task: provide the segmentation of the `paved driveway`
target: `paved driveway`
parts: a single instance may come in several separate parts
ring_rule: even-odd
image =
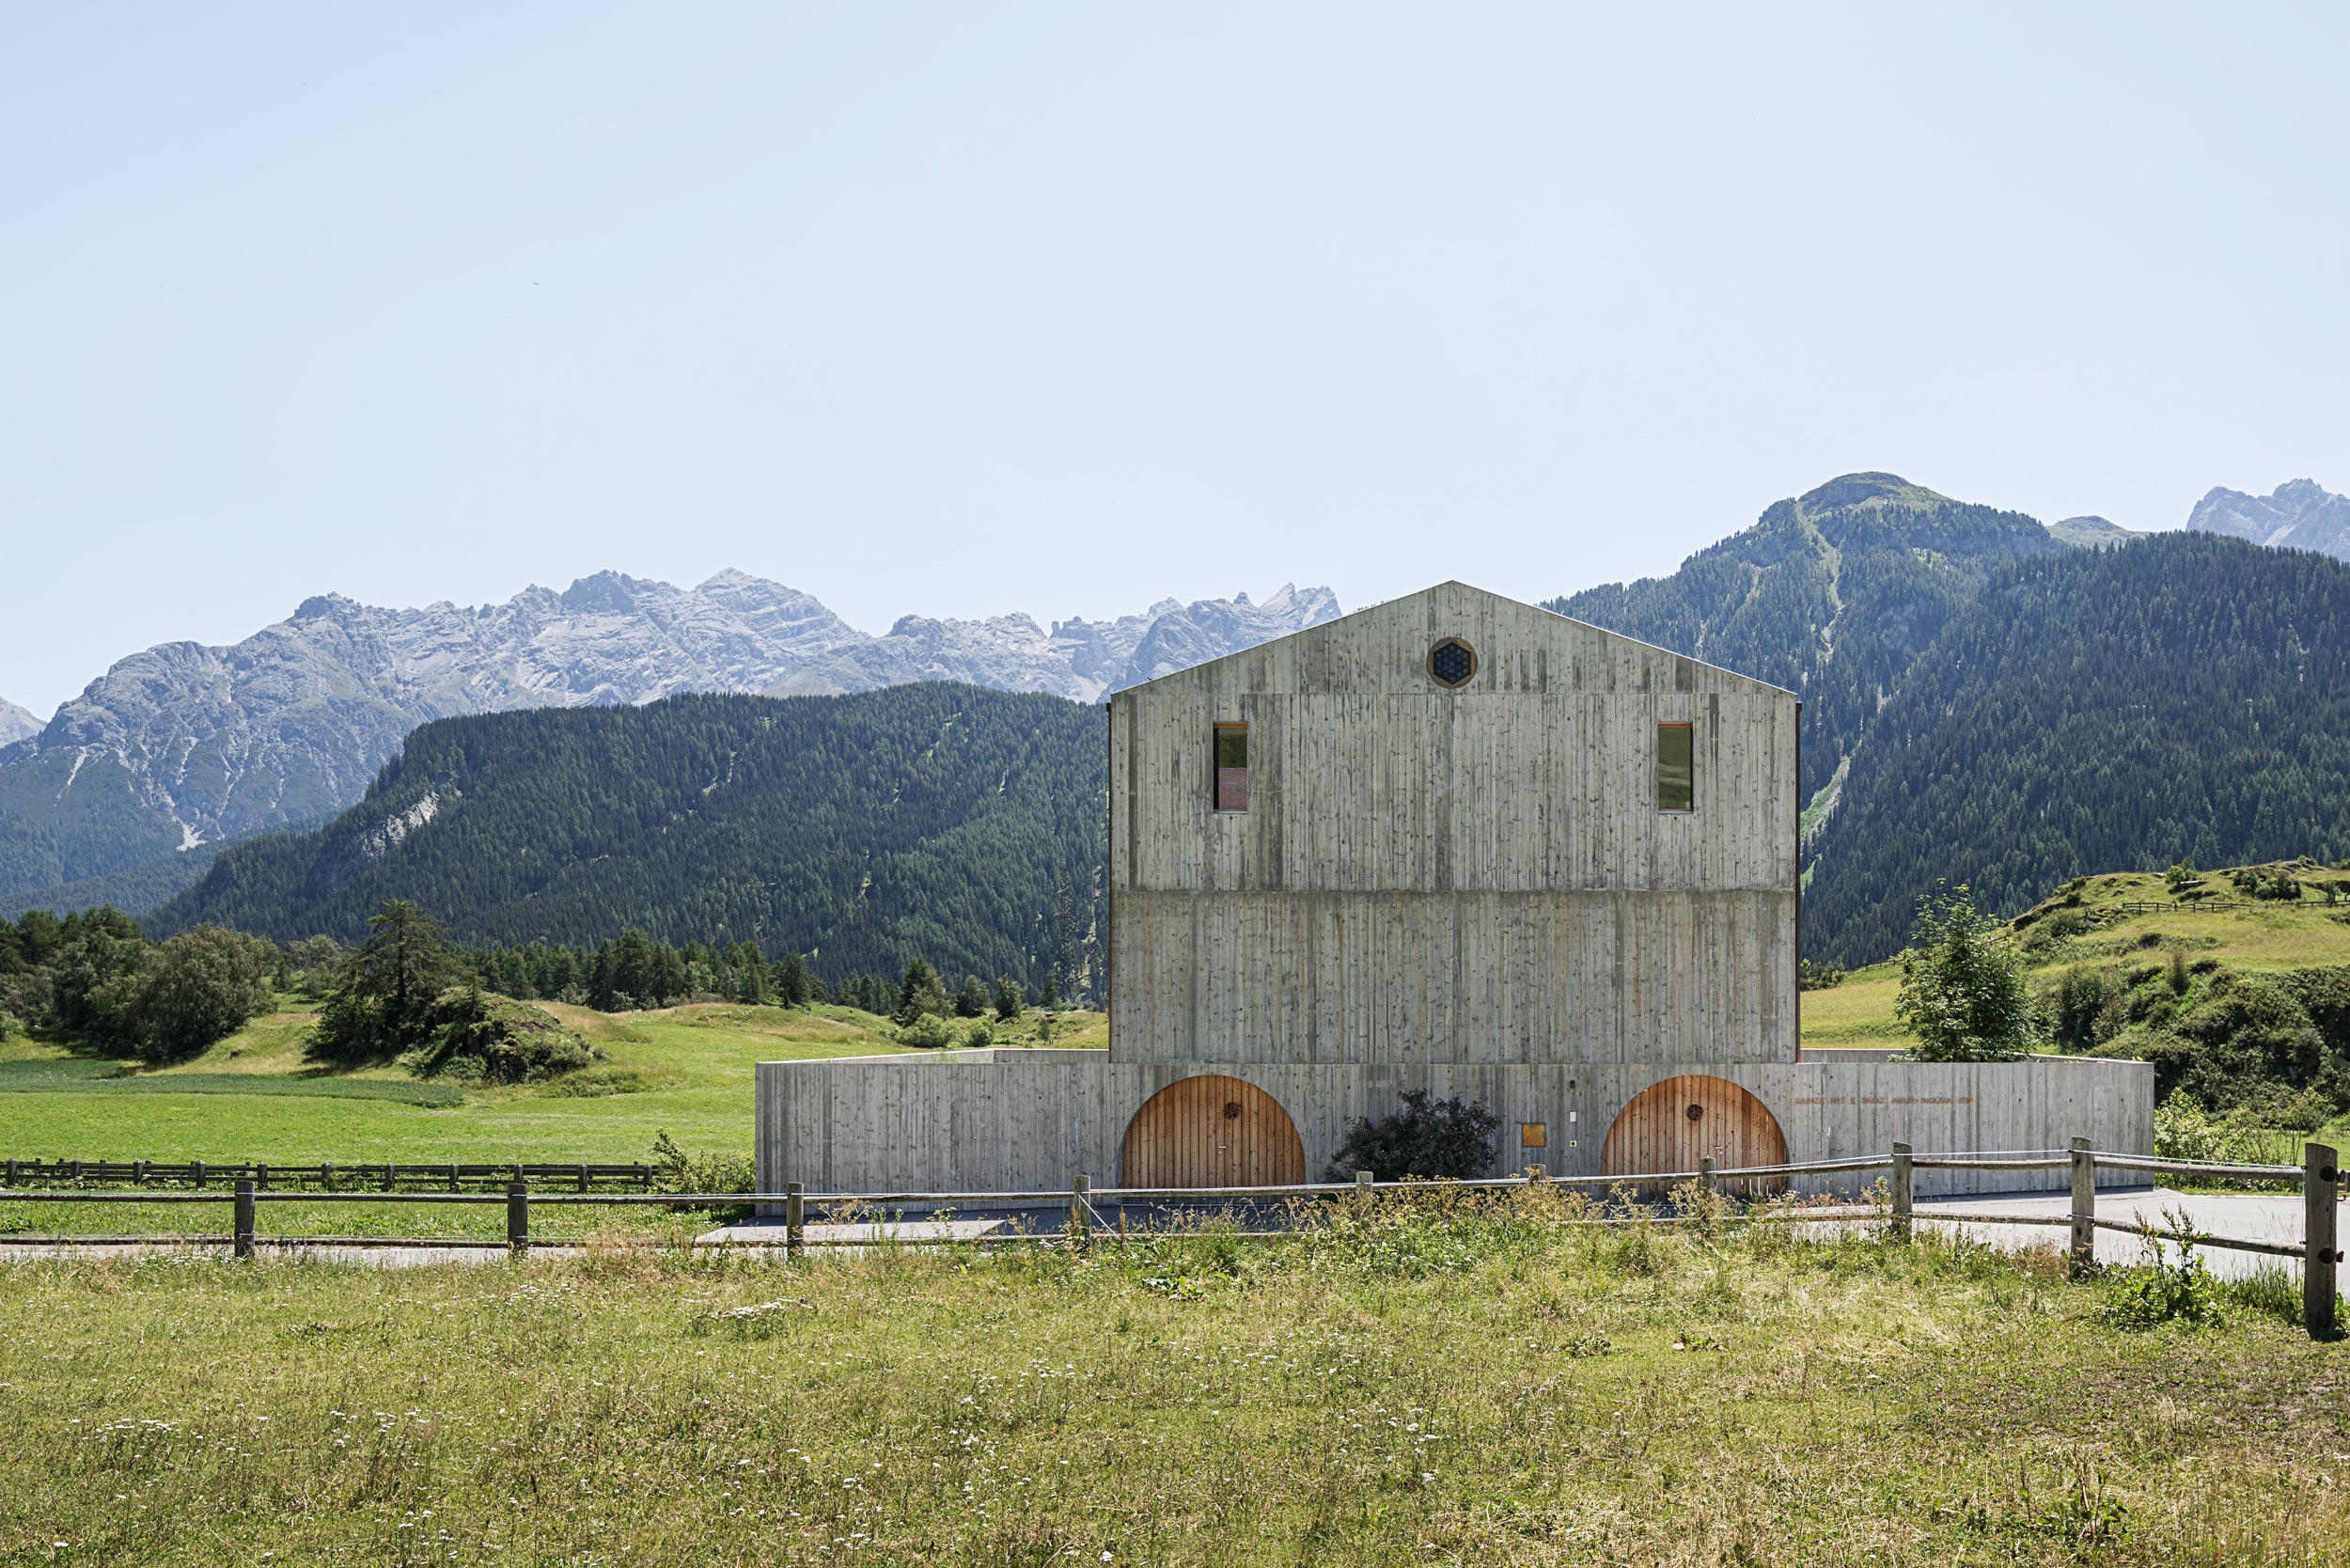
[[[2213,1235],[2300,1245],[2303,1239],[2303,1199],[2299,1193],[2256,1194],[2188,1194],[2159,1187],[2099,1190],[2096,1215],[2102,1219],[2150,1223],[2161,1229],[2178,1228],[2173,1216],[2184,1214],[2186,1227]],[[2062,1216],[2070,1215],[2069,1192],[2041,1194],[1958,1197],[1919,1200],[1915,1210],[1921,1223],[1935,1210],[1959,1213]],[[2064,1228],[1953,1222],[1946,1228],[2010,1250],[2032,1248],[2063,1250],[2069,1234]],[[2212,1272],[2224,1278],[2241,1277],[2267,1269],[2299,1274],[2300,1260],[2207,1247],[2199,1250]],[[2100,1229],[2095,1234],[2096,1256],[2101,1263],[2119,1264],[2141,1262],[2147,1250],[2141,1237]]]

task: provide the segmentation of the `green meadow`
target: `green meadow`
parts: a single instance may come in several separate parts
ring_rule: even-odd
[[[885,1019],[838,1006],[803,1010],[710,1004],[608,1015],[559,1004],[541,1004],[582,1031],[605,1056],[592,1068],[544,1084],[491,1088],[418,1082],[389,1067],[353,1074],[317,1073],[301,1055],[315,1015],[291,1008],[259,1019],[194,1059],[158,1071],[22,1037],[0,1044],[0,1157],[310,1162],[643,1161],[662,1130],[696,1154],[750,1154],[756,1062],[898,1052]],[[1058,1016],[1054,1044],[1103,1044],[1107,1029],[1100,1014],[1070,1013]],[[1010,1045],[1038,1043],[1035,1015],[1007,1033]]]
[[[1226,1232],[1006,1252],[880,1249],[794,1263],[652,1247],[476,1266],[391,1269],[183,1257],[19,1262],[0,1271],[0,1561],[61,1563],[1002,1564],[1806,1564],[2313,1563],[2341,1560],[2350,1521],[2350,1348],[2311,1342],[2289,1320],[2294,1293],[2274,1283],[2205,1294],[2198,1325],[2123,1326],[2125,1276],[2072,1283],[2053,1260],[1925,1240],[1906,1247],[1856,1233],[1801,1242],[1779,1229],[1576,1230],[1552,1194],[1468,1202],[1439,1192],[1363,1211],[1333,1203],[1300,1240],[1244,1243]]]

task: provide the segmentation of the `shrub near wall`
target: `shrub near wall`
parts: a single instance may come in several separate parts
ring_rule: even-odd
[[[1501,1124],[1500,1117],[1487,1107],[1456,1097],[1437,1102],[1425,1090],[1408,1090],[1402,1094],[1402,1109],[1381,1120],[1355,1119],[1324,1180],[1351,1181],[1358,1172],[1370,1169],[1380,1182],[1412,1177],[1464,1179],[1484,1176],[1496,1159],[1495,1137]]]

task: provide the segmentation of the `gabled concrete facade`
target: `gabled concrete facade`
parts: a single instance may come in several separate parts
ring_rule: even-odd
[[[1797,700],[1778,688],[1458,583],[1449,583],[1116,694],[1110,713],[1111,1053],[1120,1062],[1465,1063],[1794,1061],[1796,1052]],[[1217,811],[1209,738],[1217,724],[1246,726],[1246,809]],[[1686,725],[1695,756],[1689,809],[1658,808],[1659,726]],[[1430,650],[1450,640],[1473,651],[1473,674],[1455,686],[1431,676]]]

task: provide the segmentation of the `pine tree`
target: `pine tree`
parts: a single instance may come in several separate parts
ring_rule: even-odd
[[[901,1027],[911,1025],[918,1017],[924,1015],[945,1016],[949,1010],[950,1004],[934,971],[927,962],[917,958],[909,962],[898,996],[897,1004],[891,1014],[892,1020]]]
[[[974,975],[968,976],[953,999],[953,1011],[956,1016],[968,1019],[981,1017],[990,1006],[990,993],[984,982]]]
[[[387,1058],[420,1043],[430,1028],[429,1013],[442,988],[454,977],[460,965],[444,941],[438,922],[406,901],[391,900],[370,921],[370,937],[342,966],[340,984],[325,1003],[308,1051],[317,1058],[343,1063]]]
[[[763,1005],[770,999],[772,980],[770,969],[755,945],[746,941],[739,941],[730,948],[726,956],[727,991],[730,999],[744,1005]]]

